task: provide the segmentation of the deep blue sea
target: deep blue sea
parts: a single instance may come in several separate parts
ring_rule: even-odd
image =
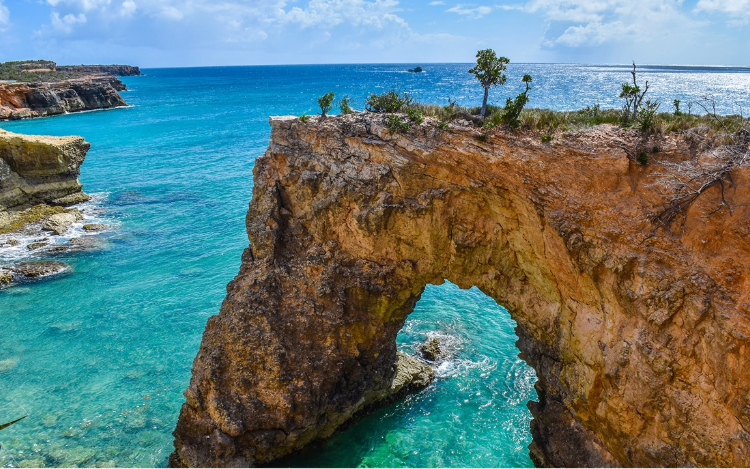
[[[422,102],[480,105],[482,91],[467,72],[469,64],[423,65],[426,73],[406,73],[412,65],[267,66],[169,69],[145,69],[144,76],[122,78],[130,90],[122,95],[133,107],[0,124],[1,129],[28,134],[81,135],[93,144],[79,177],[86,192],[95,196],[86,213],[113,228],[101,236],[106,243],[102,250],[59,256],[73,268],[59,277],[0,290],[0,423],[28,414],[28,418],[0,432],[0,465],[7,467],[42,466],[163,466],[172,448],[172,434],[207,317],[217,314],[228,283],[238,271],[241,252],[248,243],[243,219],[252,194],[252,167],[269,142],[268,115],[317,113],[317,97],[334,90],[337,100],[347,93],[354,107],[362,110],[367,94],[392,89],[407,92]],[[290,463],[312,466],[465,466],[531,466],[527,446],[530,442],[528,401],[534,398],[535,373],[516,356],[514,323],[503,308],[474,288],[466,291],[449,284],[429,286],[398,338],[402,349],[413,353],[426,338],[441,337],[449,356],[437,368],[438,379],[424,391],[374,414],[336,435],[322,447],[296,457]],[[586,106],[619,107],[619,83],[630,80],[630,66],[511,64],[507,86],[491,90],[491,102],[498,105],[521,90],[520,76],[530,72],[535,80],[529,106],[568,110]],[[686,103],[713,93],[721,113],[750,111],[750,68],[639,67],[639,78],[650,82],[649,96],[660,99],[668,111],[674,98]],[[14,263],[25,250],[0,251],[0,264]]]

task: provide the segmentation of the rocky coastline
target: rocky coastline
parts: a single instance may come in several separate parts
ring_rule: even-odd
[[[86,223],[79,204],[86,202],[91,198],[83,192],[78,179],[80,168],[91,145],[81,137],[58,137],[23,135],[0,130],[0,251],[14,249],[33,255],[53,255],[95,247],[89,239],[79,237],[65,238],[65,242],[56,242],[56,238],[65,237],[74,225],[79,224],[85,232],[97,232],[107,230],[107,225]],[[41,278],[70,270],[66,264],[50,259],[5,263],[0,254],[0,288],[17,282]]]
[[[128,106],[118,92],[126,89],[125,85],[115,76],[108,74],[96,74],[68,80],[48,82],[20,82],[0,83],[0,120],[12,120],[59,115],[72,112]]]
[[[668,164],[699,157],[702,150],[675,136],[662,136],[648,165],[639,164],[627,155],[639,138],[637,132],[604,125],[570,133],[548,143],[532,132],[484,131],[459,121],[443,127],[430,118],[403,133],[391,133],[383,115],[359,114],[325,118],[271,117],[271,146],[255,163],[253,195],[246,221],[250,244],[218,314],[208,320],[174,436],[173,466],[251,466],[265,464],[325,437],[387,390],[399,371],[395,337],[427,284],[440,284],[447,279],[463,288],[475,286],[507,308],[516,323],[520,356],[536,370],[539,401],[528,403],[533,415],[530,455],[537,466],[745,466],[750,464],[750,380],[747,351],[750,340],[750,245],[750,208],[740,202],[750,199],[750,170],[743,166],[733,170],[731,191],[714,187],[687,209],[681,233],[655,229],[652,221],[669,200],[656,184]],[[734,210],[714,210],[723,195]]]

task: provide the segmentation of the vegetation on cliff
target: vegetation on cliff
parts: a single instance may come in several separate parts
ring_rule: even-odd
[[[54,81],[59,81],[79,78],[86,75],[104,73],[119,76],[139,75],[141,70],[137,67],[124,65],[92,65],[58,66],[55,62],[47,60],[29,60],[25,61],[12,61],[0,63],[0,80],[12,80],[21,82]]]

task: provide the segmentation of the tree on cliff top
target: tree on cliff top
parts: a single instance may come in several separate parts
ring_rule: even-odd
[[[473,68],[469,70],[481,84],[484,89],[484,96],[480,114],[484,119],[486,112],[487,101],[490,87],[505,84],[506,76],[502,72],[506,70],[506,66],[510,61],[505,57],[497,57],[495,51],[491,49],[477,51],[476,60],[476,64]]]
[[[321,109],[321,118],[324,119],[328,111],[332,110],[332,105],[334,98],[334,92],[330,91],[332,92],[327,93],[321,97],[318,98],[318,102]]]

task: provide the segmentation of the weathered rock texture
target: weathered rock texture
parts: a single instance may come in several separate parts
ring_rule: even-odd
[[[0,129],[0,212],[14,207],[41,204],[41,203],[66,205],[65,200],[80,200],[82,186],[78,180],[81,165],[91,145],[81,137],[57,137],[24,135],[7,132]]]
[[[416,126],[406,135],[389,135],[380,116],[357,115],[303,123],[295,118],[272,118],[272,142],[266,154],[256,161],[254,193],[246,221],[250,242],[218,316],[209,318],[177,427],[172,464],[234,466],[264,463],[329,434],[393,375],[397,355],[395,337],[427,284],[441,284],[445,278],[465,288],[475,285],[506,307],[516,321],[520,354],[537,372],[539,403],[529,403],[533,414],[531,456],[539,466],[747,466],[750,462],[750,376],[748,372],[750,288],[750,170],[736,170],[727,196],[734,209],[703,217],[717,202],[718,193],[708,192],[688,211],[685,235],[656,234],[650,220],[666,200],[653,186],[660,160],[688,158],[689,150],[668,139],[660,143],[662,150],[646,168],[629,161],[624,150],[634,135],[606,126],[559,137],[551,144],[542,144],[537,136],[499,132],[482,139],[469,127],[440,132],[433,123]]]
[[[100,74],[62,81],[52,82],[14,83],[0,83],[0,120],[7,119],[11,120],[35,117],[42,117],[87,110],[113,108],[127,105],[118,92],[126,89],[124,84],[114,76],[107,74]]]
[[[117,76],[137,76],[142,74],[138,66],[122,65],[75,65],[73,66],[58,66],[55,68],[59,71],[84,73],[91,74],[105,73]]]

